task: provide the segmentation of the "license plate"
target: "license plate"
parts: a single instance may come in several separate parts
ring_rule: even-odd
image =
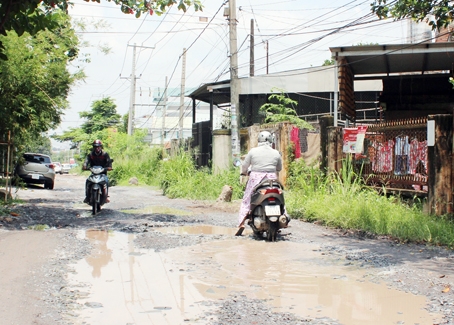
[[[40,175],[38,174],[31,174],[32,179],[40,179]]]
[[[281,215],[280,210],[280,205],[269,205],[265,206],[265,212],[267,216],[279,216]]]

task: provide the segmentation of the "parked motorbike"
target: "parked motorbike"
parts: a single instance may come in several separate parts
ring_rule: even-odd
[[[99,166],[94,166],[90,168],[91,173],[88,179],[88,191],[90,199],[88,204],[92,206],[92,214],[95,215],[101,210],[101,206],[105,204],[107,199],[107,176],[104,172],[106,168]]]
[[[282,228],[286,228],[290,219],[285,213],[285,205],[282,185],[279,181],[270,179],[265,179],[255,187],[252,192],[249,213],[245,218],[245,220],[252,229],[255,235],[260,238],[266,238],[267,241],[276,241],[278,230]]]

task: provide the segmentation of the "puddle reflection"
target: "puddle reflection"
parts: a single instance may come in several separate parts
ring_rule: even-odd
[[[196,226],[190,226],[172,227],[168,227],[156,228],[155,230],[163,233],[174,234],[181,234],[202,235],[223,235],[234,236],[237,231],[237,228],[231,228],[218,226],[202,225]]]
[[[101,276],[101,269],[105,266],[112,261],[112,250],[107,247],[107,242],[109,234],[107,231],[97,230],[87,230],[85,233],[86,238],[92,243],[93,249],[90,255],[85,258],[86,262],[92,267],[92,276],[96,278]]]
[[[382,284],[374,284],[367,280],[364,271],[335,264],[327,257],[314,250],[314,246],[287,242],[267,243],[263,241],[231,239],[212,241],[188,247],[182,247],[158,253],[153,251],[136,249],[133,244],[134,234],[87,230],[83,235],[93,243],[93,254],[75,265],[76,273],[70,276],[70,281],[74,286],[89,285],[78,290],[90,292],[88,296],[79,298],[78,302],[87,306],[98,306],[98,308],[84,308],[79,318],[89,324],[201,324],[196,317],[207,311],[207,305],[199,302],[226,298],[231,292],[241,292],[249,298],[266,299],[267,303],[277,311],[294,313],[302,317],[329,317],[348,325],[417,324],[433,324],[433,316],[423,309],[426,302],[425,297],[409,294],[389,288]],[[176,234],[189,233],[229,234],[228,228],[203,226],[199,227],[163,228],[164,232]]]

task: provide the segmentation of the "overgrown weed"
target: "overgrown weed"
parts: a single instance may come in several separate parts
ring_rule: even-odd
[[[290,166],[289,181],[291,188],[286,194],[287,209],[292,216],[312,222],[317,221],[330,227],[355,230],[362,230],[376,235],[387,236],[406,242],[428,243],[438,245],[443,245],[454,248],[454,221],[447,217],[440,217],[428,215],[422,211],[422,202],[416,200],[415,204],[410,205],[397,197],[383,195],[370,188],[366,187],[362,179],[356,175],[350,161],[344,160],[341,173],[331,173],[325,176],[319,171],[310,166],[306,166],[303,161],[297,160]]]

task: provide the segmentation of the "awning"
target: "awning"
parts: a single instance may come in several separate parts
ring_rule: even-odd
[[[454,43],[446,42],[440,42],[438,43],[396,44],[390,45],[374,45],[339,47],[330,47],[332,57],[336,59],[345,58],[356,79],[363,75],[392,74],[412,72],[420,73],[435,72],[439,73],[452,71],[454,67]]]

